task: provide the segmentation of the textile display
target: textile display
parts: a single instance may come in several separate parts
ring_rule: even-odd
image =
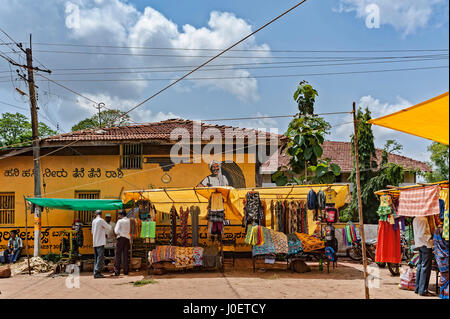
[[[156,238],[156,223],[157,222],[153,221],[148,222],[150,223],[149,229],[150,227],[149,233],[150,231],[149,237],[152,239]]]
[[[274,229],[274,212],[275,208],[274,205],[274,201],[272,200],[270,205],[271,221],[271,227],[269,228]]]
[[[225,216],[224,201],[221,193],[219,192],[214,192],[213,194],[212,192],[209,202],[209,206],[207,219],[212,223],[217,222],[223,222],[225,218]]]
[[[440,291],[439,298],[444,299],[449,299],[449,245],[448,241],[444,240],[442,237],[441,231],[439,228],[434,232],[433,239],[435,250],[435,256],[436,262],[438,266],[440,274],[440,284],[439,282]]]
[[[342,231],[343,236],[343,240],[345,244],[346,247],[348,247],[352,245],[357,239],[356,227],[355,226],[352,222],[349,222],[343,229],[343,233]]]
[[[181,207],[180,210],[180,216],[181,220],[180,224],[181,232],[181,246],[187,247],[188,245],[188,225],[189,209],[183,209],[183,207]]]
[[[392,225],[388,222],[384,221],[379,221],[377,243],[375,261],[378,262],[386,262],[398,264],[401,262],[401,250],[400,231],[397,227],[397,230],[394,230],[394,225]]]
[[[263,230],[264,243],[260,245],[254,245],[252,248],[252,254],[253,256],[275,254],[275,247],[272,238],[271,234],[268,228],[264,227],[263,226],[262,232]]]
[[[193,247],[193,254],[194,262],[194,266],[202,266],[203,264],[203,250],[205,250],[201,247]]]
[[[401,289],[414,291],[415,289],[415,284],[416,274],[414,270],[415,269],[408,268],[402,272],[400,276],[400,281],[399,288]]]
[[[264,216],[263,210],[263,206],[258,192],[247,192],[245,200],[244,213],[243,224],[246,229],[247,225],[257,223],[255,224],[260,224]]]
[[[177,234],[177,230],[176,232],[177,226],[176,219],[178,216],[175,206],[172,206],[171,213],[171,232],[170,243],[172,246],[176,246],[177,242],[177,237],[176,239]]]
[[[151,238],[150,229],[150,222],[144,221],[143,220],[142,224],[140,237],[143,238]]]
[[[322,210],[324,210],[326,206],[327,202],[326,201],[326,197],[325,193],[321,190],[319,190],[317,194],[317,209]]]
[[[391,196],[387,194],[384,194],[380,196],[380,204],[378,208],[377,212],[380,217],[380,219],[378,220],[384,221],[388,221],[388,216],[393,213],[392,212],[391,206],[392,204],[392,200]]]
[[[449,212],[447,209],[444,213],[443,231],[442,237],[447,241],[449,241]]]
[[[301,242],[295,233],[292,233],[287,235],[288,245],[288,255],[296,255],[302,253],[303,251],[302,243]]]
[[[320,250],[325,248],[325,242],[319,239],[305,233],[299,233],[297,232],[295,233],[301,242],[302,243],[302,247],[304,252],[310,252],[316,250]]]
[[[155,249],[149,252],[149,262],[150,264],[163,261],[175,261],[175,247],[166,245],[162,245],[160,246],[156,246]]]
[[[436,186],[429,186],[402,190],[400,193],[399,200],[398,215],[403,216],[407,216],[411,217],[416,216],[421,216],[438,215],[440,211],[439,208],[439,198],[440,188],[437,184]]]
[[[199,228],[199,222],[200,208],[197,206],[191,206],[190,209],[191,218],[191,222],[192,236],[191,234],[192,240],[192,244],[193,248],[198,246]]]
[[[191,268],[193,267],[195,263],[194,256],[194,247],[177,247],[179,246],[175,247],[175,267],[180,268],[180,267],[187,268]]]
[[[276,254],[288,254],[288,246],[287,237],[284,233],[275,231],[270,229],[269,229],[271,236],[272,240],[274,244]]]

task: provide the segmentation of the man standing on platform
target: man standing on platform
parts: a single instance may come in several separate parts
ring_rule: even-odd
[[[95,210],[95,218],[92,222],[93,245],[94,251],[94,278],[105,278],[101,273],[104,266],[103,261],[104,263],[104,251],[106,243],[106,232],[110,230],[111,226],[101,217],[103,211],[99,210]]]
[[[116,249],[115,256],[114,275],[119,277],[120,273],[121,263],[123,257],[123,271],[125,275],[128,275],[129,269],[129,260],[130,238],[130,220],[126,216],[125,210],[119,211],[119,219],[117,222],[114,230],[117,237]]]

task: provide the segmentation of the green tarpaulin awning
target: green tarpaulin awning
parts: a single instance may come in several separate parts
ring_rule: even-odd
[[[39,206],[52,208],[66,210],[78,211],[113,210],[123,209],[123,204],[121,200],[117,199],[75,199],[53,198],[26,198],[26,200],[30,202]]]

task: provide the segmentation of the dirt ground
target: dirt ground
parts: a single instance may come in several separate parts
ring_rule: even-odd
[[[325,269],[321,273],[316,262],[307,262],[312,272],[302,273],[294,273],[287,271],[285,264],[269,265],[260,262],[259,266],[267,268],[253,273],[251,259],[237,259],[234,269],[228,266],[223,274],[218,271],[198,271],[174,272],[161,275],[146,276],[144,272],[131,273],[127,276],[111,277],[107,274],[105,279],[94,279],[92,274],[83,272],[79,277],[79,288],[68,288],[66,284],[67,276],[58,276],[52,277],[48,274],[18,275],[5,279],[0,279],[0,299],[21,298],[61,298],[78,299],[105,298],[109,299],[118,298],[135,298],[194,299],[212,298],[217,299],[266,298],[313,299],[357,299],[364,298],[364,291],[362,265],[343,259],[339,261],[337,268],[331,269],[329,274]],[[399,277],[392,277],[387,269],[375,268],[375,283],[379,287],[370,289],[370,297],[374,299],[411,299],[415,298],[436,299],[438,297],[420,297],[413,292],[399,289]],[[137,287],[132,282],[144,279],[153,279],[152,283]],[[430,281],[430,290],[434,291],[436,276],[433,271]]]

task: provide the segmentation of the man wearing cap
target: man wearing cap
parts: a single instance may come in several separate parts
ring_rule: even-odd
[[[106,243],[106,233],[112,228],[101,216],[103,211],[99,210],[95,210],[95,218],[92,223],[93,244],[94,252],[94,278],[105,278],[101,273],[104,266],[103,264],[104,260],[104,251]]]
[[[123,257],[123,271],[125,275],[128,275],[129,269],[129,262],[130,236],[130,222],[124,209],[119,212],[119,219],[116,224],[114,231],[117,237],[115,256],[114,275],[119,277],[120,273],[121,263]]]
[[[111,220],[111,215],[112,214],[108,213],[105,216],[105,221],[111,226],[110,230],[106,232],[106,238],[105,253],[105,257],[114,257],[115,244],[116,240],[114,229],[116,224]]]

